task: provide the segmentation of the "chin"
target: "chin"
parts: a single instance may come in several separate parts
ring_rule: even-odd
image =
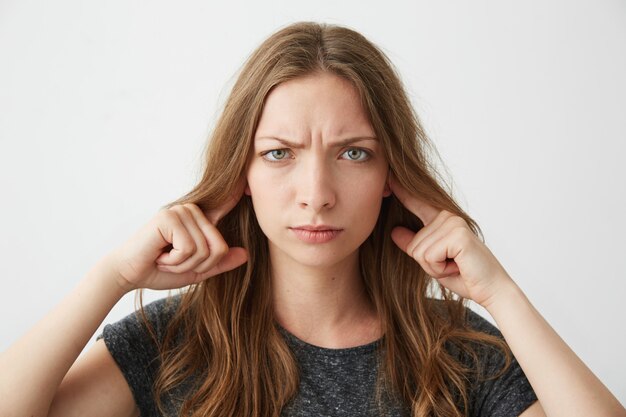
[[[344,252],[346,246],[343,246],[341,252],[338,251],[337,247],[321,247],[305,248],[302,250],[296,250],[292,247],[290,251],[283,253],[295,262],[303,266],[314,268],[327,268],[336,266],[351,257],[358,248],[352,251]]]

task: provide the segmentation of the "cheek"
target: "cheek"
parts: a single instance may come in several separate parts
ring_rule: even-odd
[[[347,199],[354,210],[358,211],[364,220],[368,223],[375,222],[379,216],[382,200],[384,196],[384,190],[386,182],[386,177],[382,177],[378,175],[371,175],[362,177],[350,187],[352,191]]]
[[[263,216],[265,212],[275,211],[275,207],[280,204],[285,195],[284,185],[280,178],[277,178],[275,174],[262,169],[256,170],[251,169],[247,175],[247,181],[246,194],[250,196],[257,216]]]
[[[247,185],[245,191],[246,194],[253,197],[253,198],[263,192],[267,187],[263,187],[263,183],[268,183],[264,177],[264,173],[262,169],[255,163],[253,163],[248,170],[246,175]]]
[[[345,189],[350,190],[350,193],[354,195],[354,199],[363,202],[369,202],[376,201],[382,198],[387,178],[377,174],[371,174],[369,175],[359,175],[352,177],[349,184],[345,184]]]

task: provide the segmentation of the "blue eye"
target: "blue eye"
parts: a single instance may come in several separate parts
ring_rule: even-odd
[[[271,150],[261,153],[261,155],[266,161],[271,162],[280,162],[284,160],[289,159],[288,157],[289,149],[284,148],[282,149],[277,149]],[[348,155],[348,160],[355,162],[364,162],[370,159],[371,155],[368,151],[360,148],[351,148],[347,150],[341,155]],[[270,159],[268,155],[272,157]]]
[[[262,155],[267,161],[272,162],[278,162],[284,159],[285,159],[286,153],[287,153],[287,149],[275,149],[277,150],[272,150],[262,153]],[[270,154],[276,159],[268,159],[264,157],[267,155]]]
[[[368,152],[363,149],[359,148],[352,148],[343,153],[349,155],[349,159],[353,161],[359,162],[363,162],[368,159],[369,159],[370,155]],[[364,157],[359,159],[359,156],[364,156]]]

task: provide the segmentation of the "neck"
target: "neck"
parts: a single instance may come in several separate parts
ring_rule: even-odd
[[[363,280],[359,271],[358,251],[337,264],[322,267],[304,265],[282,259],[278,262],[270,255],[272,261],[272,287],[275,318],[280,325],[299,338],[317,346],[332,347],[345,347],[362,344],[375,340],[381,335],[376,325],[378,321],[374,306],[367,296]]]

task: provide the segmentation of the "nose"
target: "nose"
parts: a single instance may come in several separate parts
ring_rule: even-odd
[[[296,184],[297,194],[297,203],[301,208],[311,210],[317,213],[324,209],[330,209],[336,204],[336,197],[334,176],[330,168],[325,166],[322,160],[315,158],[315,160],[301,166],[302,170],[296,175],[299,179]]]

